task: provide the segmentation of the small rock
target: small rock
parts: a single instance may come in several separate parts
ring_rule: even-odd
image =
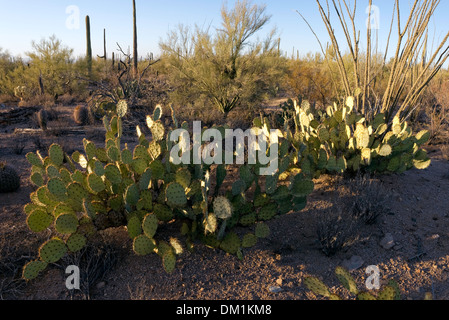
[[[280,286],[282,286],[283,282],[282,278],[278,278],[276,281],[276,284]]]
[[[394,239],[392,235],[392,234],[389,233],[384,236],[384,238],[380,241],[380,245],[385,249],[388,250],[392,248],[395,244]]]
[[[279,286],[272,286],[268,287],[268,290],[272,293],[279,293],[283,291],[283,289]]]
[[[364,259],[359,256],[353,256],[348,260],[343,261],[343,267],[344,267],[349,271],[356,270],[362,267],[364,263]]]

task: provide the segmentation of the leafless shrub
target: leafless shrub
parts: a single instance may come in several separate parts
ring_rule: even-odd
[[[357,240],[358,236],[356,231],[358,223],[351,215],[346,213],[340,204],[334,203],[334,205],[321,211],[318,215],[317,220],[316,232],[321,249],[322,252],[327,256],[332,256],[341,250],[353,244]]]
[[[112,270],[118,259],[117,252],[113,246],[109,244],[89,244],[77,253],[65,256],[60,265],[64,271],[69,265],[74,265],[78,267],[80,271],[80,291],[71,291],[72,299],[77,298],[87,300],[91,300],[91,290],[94,285],[102,281],[110,270]]]
[[[367,225],[372,225],[377,222],[378,218],[391,212],[390,207],[391,198],[383,186],[379,181],[372,179],[368,176],[363,176],[359,175],[353,179],[343,182],[348,189],[349,196],[345,204],[346,210],[352,215],[353,219],[358,220]]]

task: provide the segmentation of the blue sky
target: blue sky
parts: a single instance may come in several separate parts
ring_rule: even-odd
[[[74,49],[75,56],[82,56],[85,52],[85,30],[84,17],[89,14],[91,21],[93,53],[102,55],[103,37],[103,29],[106,28],[108,55],[117,50],[117,42],[126,50],[132,43],[132,0],[0,0],[1,15],[0,24],[0,47],[15,55],[23,55],[32,49],[31,44],[32,40],[38,41],[54,34],[67,46]],[[207,25],[218,26],[220,22],[220,12],[223,2],[219,0],[137,0],[138,14],[139,54],[145,56],[150,52],[159,53],[158,41],[166,37],[167,32],[181,23],[187,25]],[[261,36],[276,26],[282,40],[281,48],[290,54],[298,49],[301,55],[319,51],[319,47],[313,35],[295,10],[299,10],[309,21],[324,42],[328,39],[314,0],[252,0],[253,3],[268,5],[266,12],[272,16],[270,22],[260,34]],[[375,0],[374,4],[379,7],[380,25],[379,36],[380,48],[384,48],[393,8],[393,0]],[[431,36],[436,40],[441,39],[449,29],[447,18],[449,11],[449,0],[443,0],[432,24]],[[365,11],[367,0],[360,0],[358,14],[358,26],[363,30],[368,15]],[[411,0],[401,0],[402,11],[407,13]],[[233,6],[234,0],[228,0],[228,8]]]

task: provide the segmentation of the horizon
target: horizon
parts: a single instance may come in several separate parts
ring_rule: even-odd
[[[86,44],[85,16],[90,16],[93,56],[103,56],[103,30],[106,29],[107,54],[111,58],[111,53],[118,51],[117,42],[125,51],[132,46],[132,2],[96,0],[95,2],[86,0],[68,1],[43,0],[39,2],[28,0],[14,2],[0,0],[0,4],[6,14],[0,22],[0,29],[14,31],[0,33],[0,48],[14,56],[26,58],[26,52],[33,52],[32,41],[38,42],[43,39],[49,39],[53,34],[63,45],[73,49],[73,58],[79,58],[85,56]],[[181,24],[189,26],[193,25],[218,27],[221,22],[220,11],[225,2],[221,1],[193,0],[189,1],[173,0],[163,3],[137,0],[138,48],[140,58],[144,58],[152,53],[156,56],[160,55],[159,42],[167,37],[168,32]],[[328,40],[328,36],[314,1],[302,2],[297,0],[273,1],[253,0],[253,4],[266,4],[266,14],[271,16],[270,21],[255,37],[263,37],[275,27],[278,31],[277,35],[281,40],[281,52],[289,57],[298,54],[302,57],[310,53],[321,52],[318,42],[309,28],[296,11],[297,9],[308,20],[324,45]],[[374,1],[374,5],[379,8],[379,48],[382,53],[390,26],[393,2]],[[434,49],[448,31],[440,27],[445,26],[444,13],[449,11],[449,0],[440,4],[431,24],[429,33]],[[363,5],[357,11],[357,26],[363,33],[368,16]],[[231,9],[235,1],[227,1],[227,7]],[[406,12],[407,5],[401,4],[402,12]],[[393,32],[392,44],[396,40]],[[337,32],[339,25],[335,19]],[[25,19],[29,23],[22,23]]]

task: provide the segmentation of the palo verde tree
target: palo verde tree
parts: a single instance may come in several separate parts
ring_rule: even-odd
[[[212,105],[219,109],[226,117],[229,112],[238,106],[248,106],[261,100],[272,88],[276,87],[283,73],[282,61],[277,46],[276,30],[272,30],[264,41],[254,39],[254,35],[262,30],[270,20],[270,16],[266,14],[266,6],[260,5],[253,5],[247,1],[237,1],[233,10],[223,6],[221,12],[222,22],[220,27],[211,32],[211,28],[202,29],[196,25],[194,29],[181,25],[176,30],[169,33],[167,41],[161,41],[160,46],[167,64],[171,83],[176,89],[172,96],[176,103],[186,103],[194,101],[200,98],[205,98]]]

